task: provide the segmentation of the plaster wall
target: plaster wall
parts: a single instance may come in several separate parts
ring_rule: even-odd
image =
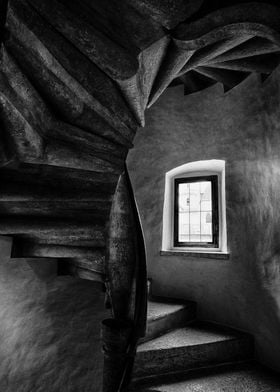
[[[108,316],[104,309],[104,300],[99,283],[76,279],[68,277],[57,277],[57,262],[46,259],[10,259],[11,239],[0,236],[0,390],[4,392],[101,392],[103,355],[101,351],[100,330],[100,321]]]
[[[280,180],[280,68],[263,84],[257,75],[253,75],[225,95],[220,84],[203,91],[184,98],[182,87],[170,88],[147,113],[146,127],[137,134],[134,147],[128,158],[128,165],[142,220],[147,247],[148,273],[153,281],[153,292],[159,295],[184,298],[197,301],[199,317],[239,328],[250,332],[256,337],[256,356],[263,362],[280,370]],[[206,259],[177,256],[161,256],[162,225],[165,173],[175,167],[189,162],[210,159],[222,159],[226,161],[226,204],[228,248],[230,253],[229,260]]]

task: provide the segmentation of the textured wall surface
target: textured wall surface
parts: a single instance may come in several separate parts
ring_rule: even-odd
[[[257,76],[253,75],[239,86],[224,95],[222,87],[218,85],[191,96],[184,97],[181,87],[169,89],[147,113],[147,126],[137,134],[134,149],[130,152],[128,164],[143,223],[147,247],[149,276],[153,279],[153,287],[157,294],[181,297],[198,301],[199,317],[237,327],[252,332],[256,338],[257,355],[260,360],[280,370],[280,176],[280,69],[277,69],[263,85]],[[165,173],[171,169],[185,163],[205,159],[226,159],[227,234],[230,260],[220,260],[193,258],[178,256],[160,256],[162,229],[162,217]]]
[[[102,368],[103,358],[100,341],[100,321],[108,316],[104,309],[104,296],[101,290],[100,284],[68,277],[56,277],[56,262],[44,260],[33,261],[28,259],[14,260],[9,259],[9,245],[5,239],[0,239],[0,341],[0,391],[7,392],[101,392]]]

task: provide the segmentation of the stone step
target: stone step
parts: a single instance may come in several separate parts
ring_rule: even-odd
[[[182,374],[171,375],[146,383],[134,387],[131,391],[138,392],[195,392],[216,392],[220,391],[233,392],[239,392],[243,391],[250,392],[278,392],[280,389],[280,379],[279,374],[252,361],[252,362],[233,364],[211,368],[192,371]]]
[[[172,329],[181,327],[185,326],[190,322],[194,320],[196,315],[196,304],[191,301],[176,301],[160,298],[155,298],[148,301],[147,320],[147,325],[146,336],[142,340],[142,342],[148,341],[161,335]]]
[[[251,336],[245,333],[218,325],[204,322],[195,322],[190,325],[185,327],[176,329],[152,340],[141,344],[138,347],[134,370],[134,378],[142,378],[161,375],[166,373],[181,372],[196,368],[211,366],[220,364],[248,359],[253,357],[254,349],[253,340]]]

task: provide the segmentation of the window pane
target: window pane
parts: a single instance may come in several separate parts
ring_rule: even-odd
[[[201,212],[201,241],[204,242],[211,242],[212,240],[212,213],[210,212]]]
[[[196,212],[191,212],[190,215],[190,242],[201,242],[200,237],[200,212],[198,211]]]
[[[207,181],[203,182],[201,182],[201,192],[200,190],[201,196],[201,211],[211,211],[212,209],[212,203],[211,186],[211,182]]]
[[[189,211],[190,199],[190,187],[188,183],[182,183],[184,184],[179,184],[179,210],[180,212]]]
[[[212,182],[209,180],[199,181],[185,183],[178,183],[178,241],[181,242],[200,243],[213,241],[212,224]]]
[[[189,242],[189,212],[185,211],[179,211],[179,241],[182,242]]]
[[[198,182],[193,182],[195,183],[190,183],[190,211],[199,211],[200,209],[200,183]]]

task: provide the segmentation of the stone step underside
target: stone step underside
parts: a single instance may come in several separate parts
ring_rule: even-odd
[[[95,223],[81,222],[66,220],[36,219],[22,219],[9,217],[0,222],[0,235],[6,235],[13,236],[15,239],[23,241],[25,240],[39,244],[58,245],[85,247],[105,247],[105,230],[104,226]]]
[[[11,216],[22,217],[32,218],[48,217],[52,219],[75,219],[79,222],[87,221],[91,222],[97,219],[105,222],[109,215],[110,209],[110,204],[102,201],[75,201],[66,199],[64,200],[40,200],[34,201],[30,200],[22,201],[13,200],[7,201],[0,201],[0,212],[1,220]]]
[[[13,249],[12,256],[13,258],[24,257],[31,257],[35,258],[37,257],[65,259],[80,259],[84,260],[84,268],[89,268],[95,265],[94,269],[103,272],[104,268],[105,258],[105,248],[81,247],[69,246],[46,244],[41,244],[24,240],[16,240],[16,238],[13,242]]]
[[[76,193],[78,191],[95,193],[102,194],[113,195],[118,178],[118,174],[108,173],[103,173],[71,168],[63,168],[55,166],[32,164],[18,164],[15,166],[11,165],[1,169],[0,172],[0,179],[2,183],[4,183],[12,181],[20,187],[27,185],[32,189],[38,189],[38,187],[47,187],[51,190],[59,189],[64,192],[68,191],[70,195],[71,192]]]

